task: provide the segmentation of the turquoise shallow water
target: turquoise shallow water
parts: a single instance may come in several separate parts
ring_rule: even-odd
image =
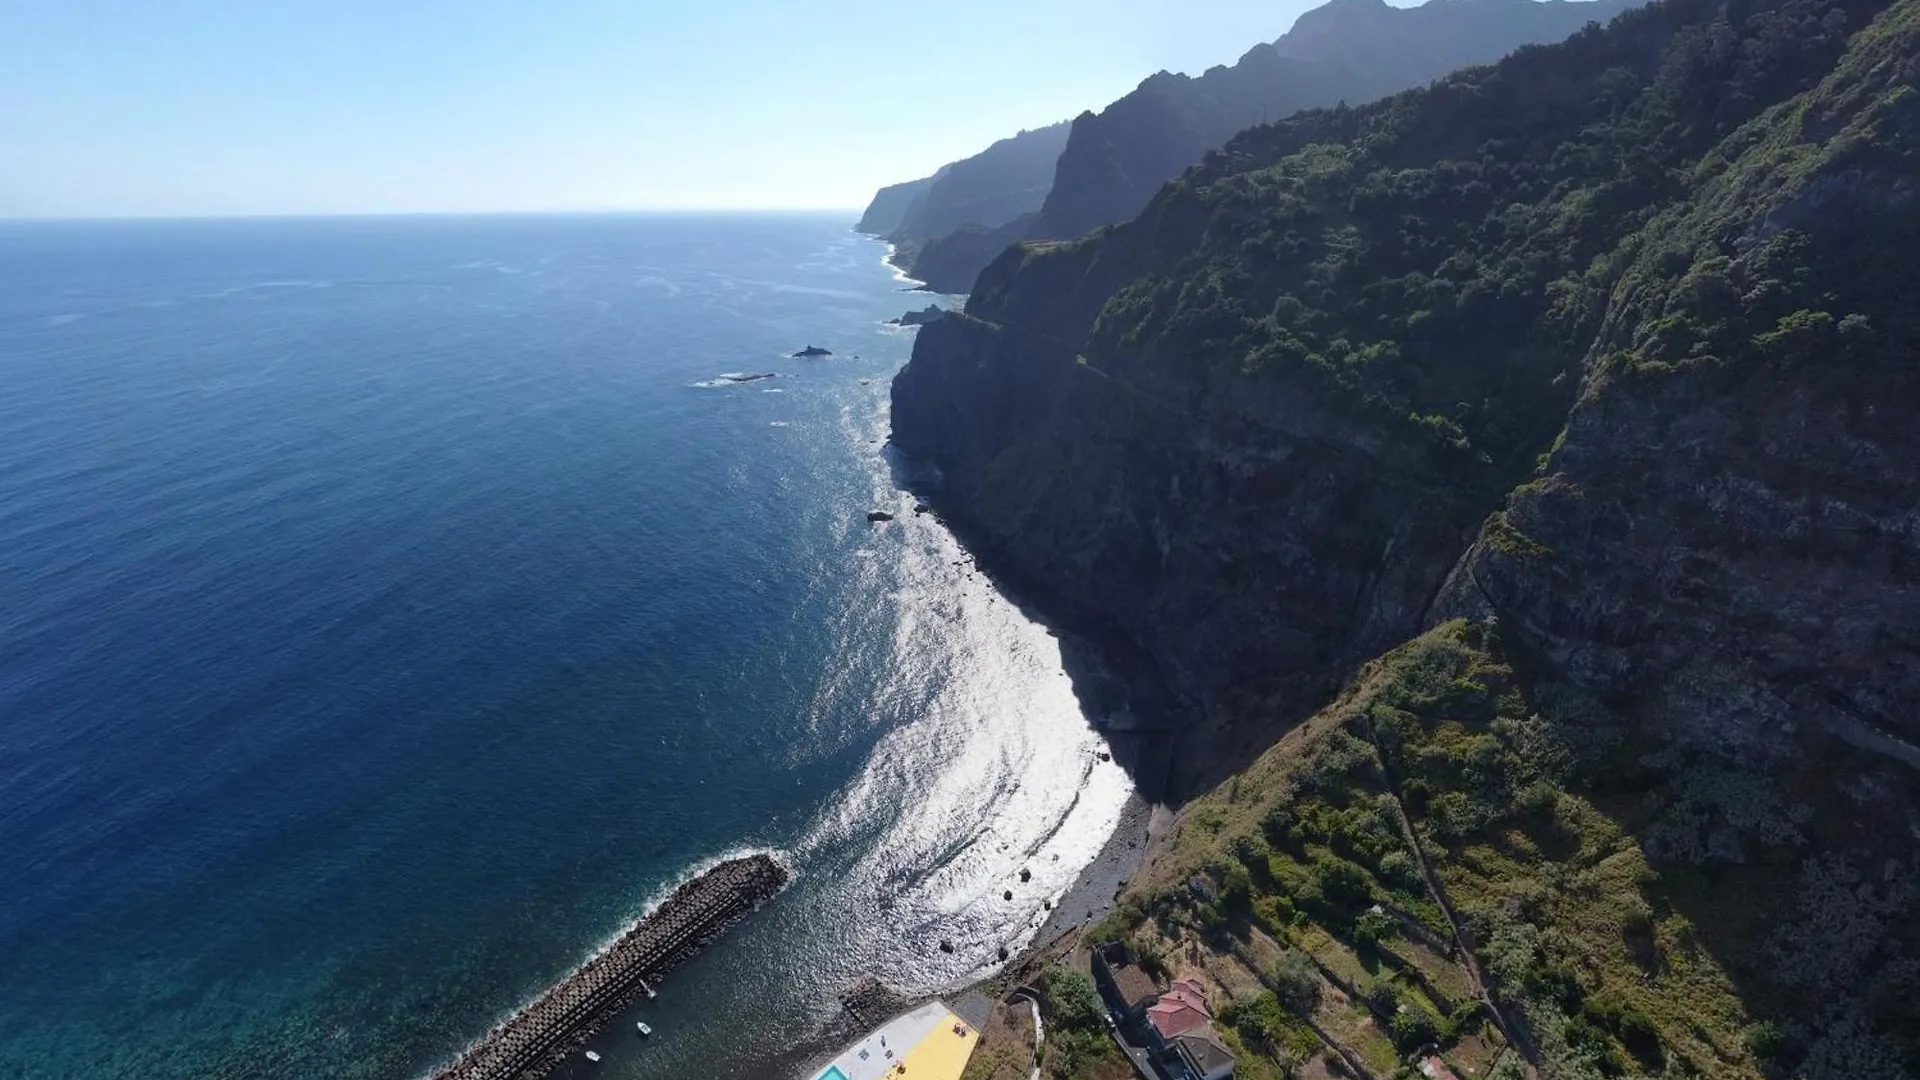
[[[833,989],[868,971],[933,990],[986,970],[999,943],[1019,939],[1107,836],[1127,792],[1061,674],[1058,643],[965,569],[952,538],[909,510],[884,449],[886,385],[912,340],[881,321],[920,304],[840,218],[606,216],[0,225],[0,880],[0,1075],[24,1077],[418,1077],[572,966],[703,863],[749,847],[779,850],[799,874],[789,894],[668,983],[641,1012],[657,1033],[641,1045],[627,1022],[605,1040],[600,1077],[745,1077],[831,1020]],[[809,342],[835,350],[829,361],[787,359]],[[875,506],[902,514],[884,529],[864,521]]]

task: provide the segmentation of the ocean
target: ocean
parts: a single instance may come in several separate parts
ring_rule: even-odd
[[[778,1078],[837,1021],[836,991],[868,973],[920,992],[946,991],[993,970],[1000,945],[1019,946],[1112,832],[1132,791],[1063,670],[1061,641],[976,572],[951,534],[914,506],[886,444],[888,380],[910,352],[912,335],[883,321],[922,305],[844,217],[607,215],[0,224],[0,1076],[27,1078],[420,1078],[609,940],[679,882],[730,852],[773,850],[797,872],[789,892],[664,983],[638,1013],[657,1033],[644,1043],[620,1025],[599,1040],[598,1078]],[[833,357],[790,359],[810,343]]]

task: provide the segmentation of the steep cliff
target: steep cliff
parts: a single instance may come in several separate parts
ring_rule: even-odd
[[[1009,244],[1028,238],[1067,238],[1135,216],[1161,185],[1242,129],[1306,108],[1369,101],[1431,80],[1458,68],[1495,59],[1522,45],[1560,40],[1589,21],[1606,21],[1636,0],[1434,0],[1414,9],[1393,8],[1381,0],[1335,0],[1304,14],[1278,42],[1256,46],[1234,65],[1213,67],[1198,78],[1161,72],[1097,114],[1089,111],[1071,123],[1023,133],[930,178],[881,190],[863,218],[860,231],[884,236],[901,246],[896,262],[939,292],[967,292],[982,269]]]
[[[1628,6],[1627,0],[1438,0],[1414,8],[1393,8],[1382,0],[1337,0],[1307,12],[1277,42],[1257,46],[1234,65],[1213,68],[1196,78],[1161,72],[1100,112],[1077,117],[1032,236],[1066,238],[1135,216],[1163,184],[1241,130],[1303,110],[1345,102],[1354,106],[1432,80],[1457,69],[1497,59],[1523,45],[1561,40],[1590,21],[1605,22]]]
[[[1795,606],[1799,634],[1828,642],[1780,659],[1794,680],[1869,638],[1916,641],[1906,609],[1882,619],[1846,603],[1845,565],[1863,587],[1911,572],[1912,519],[1900,516],[1913,450],[1873,389],[1901,385],[1911,335],[1892,269],[1869,261],[1849,228],[1886,229],[1911,209],[1902,128],[1874,113],[1870,158],[1849,109],[1905,110],[1901,93],[1868,80],[1904,78],[1899,66],[1838,65],[1847,34],[1867,21],[1873,0],[1787,0],[1732,20],[1702,2],[1671,4],[1365,108],[1310,113],[1248,132],[1167,189],[1137,221],[1077,242],[1012,249],[984,273],[964,316],[928,330],[895,385],[896,440],[944,465],[954,510],[1064,595],[1130,630],[1209,716],[1251,680],[1354,661],[1412,633],[1481,521],[1563,440],[1545,475],[1521,490],[1498,535],[1527,534],[1565,559],[1595,559],[1578,577],[1619,584],[1610,612],[1548,610],[1573,594],[1540,588],[1556,561],[1524,562],[1483,541],[1467,571],[1545,628],[1583,627],[1579,643],[1635,632],[1653,652],[1648,617],[1641,592],[1708,569],[1667,564],[1680,541],[1727,544],[1734,511],[1759,524],[1735,534],[1767,563],[1794,554],[1795,602],[1863,621],[1833,624]],[[1849,708],[1878,712],[1915,689],[1904,669],[1874,675]],[[1651,671],[1562,642],[1558,651],[1633,681]],[[1666,670],[1700,653],[1676,624]],[[1603,474],[1632,489],[1581,504]],[[1678,486],[1670,493],[1632,470],[1658,463]],[[1671,536],[1634,523],[1624,506],[1642,504]],[[1746,576],[1724,565],[1715,610]],[[1795,699],[1849,693],[1815,679]],[[1766,372],[1769,382],[1741,386],[1728,367]],[[1827,357],[1841,368],[1754,356]],[[1694,473],[1664,455],[1687,445]],[[1787,593],[1762,591],[1743,603],[1785,602]],[[1645,539],[1644,551],[1595,537]],[[1689,488],[1716,474],[1730,487]]]
[[[899,242],[894,261],[931,291],[958,294],[971,290],[981,269],[1003,251],[1025,238],[1036,215],[1028,213],[996,228],[969,225],[924,241]]]
[[[1364,107],[1311,112],[1247,131],[1163,189],[1136,220],[1077,240],[1008,250],[982,274],[965,311],[926,328],[894,386],[894,441],[939,466],[941,510],[1051,603],[1137,643],[1185,703],[1178,775],[1196,789],[1242,769],[1370,659],[1448,618],[1474,620],[1383,660],[1401,689],[1321,714],[1292,752],[1336,755],[1349,778],[1275,781],[1254,798],[1299,852],[1253,893],[1324,903],[1325,853],[1379,859],[1391,846],[1328,825],[1394,799],[1407,837],[1436,846],[1424,875],[1363,865],[1345,900],[1409,889],[1432,902],[1502,1043],[1547,1076],[1650,1074],[1900,1078],[1920,1063],[1915,860],[1920,680],[1920,314],[1911,302],[1910,253],[1920,229],[1920,0],[1666,0],[1595,29]],[[1185,826],[1223,838],[1265,765],[1223,784]],[[1582,914],[1604,894],[1652,912],[1644,922],[1599,926]],[[1350,902],[1301,912],[1335,935],[1359,933]],[[1166,876],[1235,872],[1216,846]],[[1527,787],[1547,776],[1584,792],[1579,810],[1547,790]],[[1709,932],[1659,921],[1683,910],[1717,922]],[[1475,890],[1481,909],[1451,911],[1446,890]],[[1575,762],[1594,738],[1614,748]],[[1186,898],[1154,901],[1204,917]]]
[[[938,175],[881,188],[875,195],[856,226],[856,231],[875,236],[885,236],[900,228],[914,204],[937,179]]]
[[[1052,181],[1054,165],[1066,141],[1070,126],[1063,122],[998,140],[980,153],[945,166],[931,177],[882,189],[863,215],[858,231],[883,236],[898,243],[918,243],[968,227],[997,228],[1038,210]]]

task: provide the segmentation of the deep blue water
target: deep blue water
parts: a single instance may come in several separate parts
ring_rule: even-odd
[[[1030,929],[1108,834],[1128,787],[1076,705],[1054,639],[963,568],[953,538],[909,508],[884,451],[887,382],[912,340],[881,321],[921,303],[837,217],[579,217],[0,224],[0,1075],[11,1077],[419,1077],[586,956],[702,863],[743,848],[775,848],[800,874],[789,893],[662,988],[649,1044],[609,1034],[603,1077],[761,1077],[757,1061],[815,1036],[834,1015],[833,990],[867,971],[925,990],[950,986],[991,966],[995,947]],[[784,358],[808,342],[835,350],[829,361]],[[759,370],[780,378],[734,385],[716,376]],[[875,506],[902,512],[884,529],[863,519]]]

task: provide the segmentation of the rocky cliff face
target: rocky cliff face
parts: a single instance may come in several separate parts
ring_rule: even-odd
[[[875,236],[885,236],[900,228],[914,204],[922,198],[938,177],[935,176],[884,187],[876,194],[856,226],[856,231]]]
[[[1735,11],[1705,0],[1674,0],[1593,32],[1365,109],[1311,114],[1247,133],[1162,193],[1136,222],[1077,242],[1009,250],[983,274],[965,313],[926,328],[894,386],[895,442],[943,468],[942,508],[1063,605],[1115,628],[1146,650],[1190,705],[1187,774],[1236,765],[1272,740],[1236,707],[1248,697],[1345,677],[1354,662],[1463,609],[1510,625],[1571,681],[1608,696],[1640,698],[1665,737],[1751,762],[1774,760],[1830,732],[1898,758],[1920,715],[1920,439],[1900,403],[1920,400],[1913,362],[1920,340],[1900,261],[1920,228],[1920,96],[1914,93],[1920,14],[1916,1],[1776,0]]]
[[[1160,675],[1188,704],[1178,774],[1207,776],[1209,761],[1234,761],[1264,745],[1234,724],[1236,702],[1303,673],[1323,675],[1396,642],[1418,627],[1429,602],[1485,511],[1450,492],[1472,482],[1470,465],[1350,417],[1300,388],[1236,374],[1190,383],[1150,350],[1092,359],[1074,349],[1072,334],[1100,299],[1101,269],[1086,250],[1043,258],[1010,281],[1020,294],[1050,297],[1040,310],[1026,310],[1002,293],[999,275],[1013,271],[1011,256],[982,275],[984,301],[922,330],[914,359],[894,383],[894,438],[902,448],[940,463],[946,483],[936,496],[945,511],[1075,614],[1121,633],[1156,659]]]
[[[922,282],[929,291],[961,295],[971,290],[981,270],[1000,253],[1025,238],[1036,215],[1028,213],[994,229],[972,224],[924,241],[905,241],[898,244],[894,261],[912,277]]]
[[[1064,144],[1070,127],[1064,122],[1002,139],[977,154],[944,167],[932,177],[882,189],[863,215],[858,231],[883,236],[898,243],[918,243],[965,228],[994,229],[1038,210],[1052,181],[1054,165]]]
[[[1393,8],[1381,0],[1338,0],[1308,12],[1277,43],[1257,45],[1232,66],[1218,66],[1197,77],[1160,72],[1097,114],[1020,135],[924,180],[881,190],[859,228],[901,244],[901,266],[940,292],[966,293],[981,270],[1007,245],[1029,238],[1072,238],[1094,228],[1127,220],[1140,211],[1161,185],[1242,129],[1308,108],[1365,102],[1424,83],[1463,66],[1494,60],[1523,45],[1560,40],[1590,21],[1605,22],[1635,0],[1438,0],[1413,9]]]

